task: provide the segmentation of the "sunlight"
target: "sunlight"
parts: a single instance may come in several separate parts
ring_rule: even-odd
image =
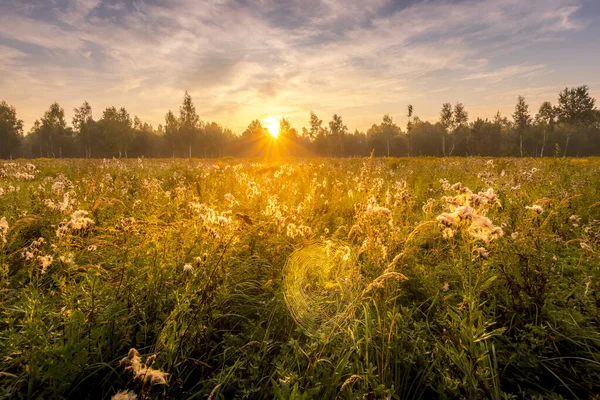
[[[261,121],[262,125],[266,128],[271,136],[276,139],[279,135],[279,131],[280,117],[270,117],[266,118]]]

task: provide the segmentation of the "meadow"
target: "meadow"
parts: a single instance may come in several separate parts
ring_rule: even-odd
[[[14,398],[357,399],[482,398],[505,399],[599,399],[600,387],[600,159],[463,158],[343,159],[316,158],[281,160],[114,160],[24,160],[0,162],[0,398]]]

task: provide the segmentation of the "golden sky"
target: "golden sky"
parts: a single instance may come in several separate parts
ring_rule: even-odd
[[[70,122],[73,108],[88,100],[98,120],[107,106],[126,107],[130,113],[156,126],[163,122],[167,110],[177,111],[185,90],[189,90],[202,120],[214,120],[241,133],[251,120],[286,116],[298,130],[307,125],[311,109],[327,122],[333,113],[341,114],[350,130],[365,130],[387,113],[404,126],[407,104],[413,104],[416,115],[425,120],[436,120],[443,102],[464,102],[470,117],[492,117],[496,110],[510,116],[519,94],[524,96],[535,112],[542,101],[556,101],[558,92],[566,86],[589,84],[591,94],[598,98],[600,85],[599,66],[600,1],[592,0],[431,0],[425,1],[253,0],[137,0],[125,1],[93,0],[3,0],[0,5],[0,98],[15,106],[27,128],[56,100],[64,107]]]

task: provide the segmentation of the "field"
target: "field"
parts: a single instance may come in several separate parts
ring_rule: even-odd
[[[41,160],[0,162],[0,398],[202,398],[350,399],[485,398],[600,398],[600,159],[547,159],[414,159],[190,160]]]

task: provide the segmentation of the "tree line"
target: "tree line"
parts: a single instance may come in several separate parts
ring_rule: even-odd
[[[519,96],[511,119],[497,112],[492,120],[478,118],[469,122],[469,114],[462,103],[444,103],[436,122],[423,121],[416,116],[412,105],[408,105],[406,115],[408,121],[404,130],[386,113],[379,124],[374,124],[365,132],[356,130],[351,134],[340,115],[335,113],[328,124],[311,111],[308,126],[298,131],[285,117],[280,120],[278,140],[273,139],[259,120],[253,120],[240,135],[219,124],[201,120],[187,91],[177,114],[169,110],[165,117],[165,123],[155,128],[132,115],[124,108],[109,107],[104,110],[100,119],[94,119],[91,106],[86,102],[74,110],[74,115],[70,125],[66,122],[64,110],[58,103],[53,103],[40,119],[36,120],[28,133],[24,134],[23,121],[19,119],[15,108],[4,101],[0,102],[0,158],[50,158],[175,157],[204,158],[230,156],[253,157],[274,154],[290,156],[306,156],[311,155],[335,157],[366,156],[372,153],[376,156],[398,157],[405,156],[528,156],[533,157],[556,156],[600,156],[600,113],[587,85],[563,89],[559,94],[556,105],[545,101],[534,115],[524,97]]]

